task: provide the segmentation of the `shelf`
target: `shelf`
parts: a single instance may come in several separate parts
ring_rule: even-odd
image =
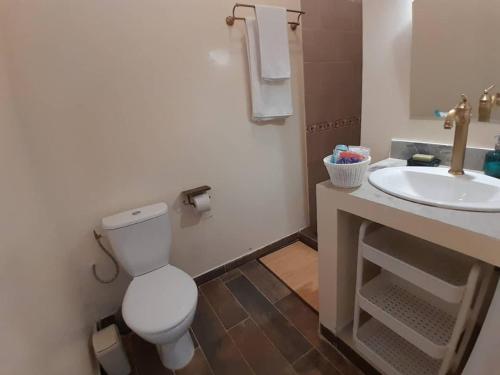
[[[387,227],[379,227],[375,224],[370,224],[365,237],[360,239],[359,246],[364,258],[375,264],[420,287],[450,303],[458,303],[462,300],[470,271],[476,261],[472,258],[459,254],[448,249],[424,240]]]
[[[358,329],[358,333],[354,340],[359,351],[364,355],[385,374],[390,375],[437,375],[442,361],[433,359],[382,324],[375,319],[371,319]]]
[[[433,358],[440,359],[444,357],[448,349],[448,345],[456,322],[456,315],[458,306],[453,306],[442,302],[435,297],[398,277],[387,272],[383,272],[361,288],[358,295],[360,308],[364,310],[391,329]]]

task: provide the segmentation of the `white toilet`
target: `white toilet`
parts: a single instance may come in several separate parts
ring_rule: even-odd
[[[120,264],[133,278],[127,290],[123,301],[122,312],[125,321],[132,330],[146,341],[156,344],[163,365],[170,369],[179,369],[188,364],[194,353],[194,347],[188,330],[193,320],[197,304],[198,292],[195,282],[188,274],[169,264],[170,249],[172,236],[167,206],[164,202],[120,213],[102,219],[102,226]]]

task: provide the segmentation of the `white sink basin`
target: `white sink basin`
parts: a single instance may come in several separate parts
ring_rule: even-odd
[[[467,171],[464,176],[454,176],[448,173],[447,168],[422,167],[391,167],[375,171],[369,175],[369,182],[379,189],[389,194],[408,200],[429,205],[460,210],[500,212],[500,179],[493,178],[479,173]]]

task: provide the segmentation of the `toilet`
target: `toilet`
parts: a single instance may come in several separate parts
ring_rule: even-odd
[[[169,264],[172,235],[167,205],[163,202],[119,213],[102,219],[102,226],[120,264],[133,278],[127,290],[123,301],[122,312],[125,322],[136,334],[145,340],[156,345],[161,361],[165,367],[173,370],[182,368],[189,363],[194,353],[194,347],[189,331],[196,310],[198,293],[194,280],[185,272]]]

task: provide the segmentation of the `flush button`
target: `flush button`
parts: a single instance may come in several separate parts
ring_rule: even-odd
[[[132,212],[132,216],[133,214],[134,216],[139,214],[142,212],[139,210]]]

